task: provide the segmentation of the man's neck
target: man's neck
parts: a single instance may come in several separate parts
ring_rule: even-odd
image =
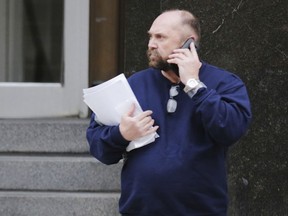
[[[162,75],[172,82],[173,83],[178,84],[180,83],[180,79],[174,72],[170,70],[166,71],[161,70]]]

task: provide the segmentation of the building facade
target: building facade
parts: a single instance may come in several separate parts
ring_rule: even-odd
[[[89,121],[89,111],[82,100],[82,89],[102,82],[120,73],[129,75],[146,67],[147,31],[155,17],[162,11],[173,8],[188,9],[201,19],[202,36],[199,54],[201,59],[235,73],[246,83],[252,104],[253,122],[247,135],[231,148],[227,163],[230,199],[229,215],[287,215],[288,209],[288,164],[287,160],[288,148],[287,142],[288,138],[288,88],[288,27],[287,0],[256,0],[252,1],[234,0],[224,1],[168,0],[13,0],[0,0],[0,202],[0,215],[30,215],[82,215],[111,216],[118,215],[117,204],[120,192],[120,180],[121,163],[114,166],[104,166],[89,155],[85,137],[85,131]]]

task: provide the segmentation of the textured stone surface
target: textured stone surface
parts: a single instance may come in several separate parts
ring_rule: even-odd
[[[1,120],[0,131],[0,216],[49,216],[53,215],[66,216],[76,215],[79,216],[118,216],[118,201],[120,194],[120,174],[122,163],[115,165],[108,166],[101,163],[88,154],[88,148],[85,136],[86,129],[89,121],[88,119],[64,119]]]
[[[248,1],[238,0],[224,1],[204,0],[200,1],[192,0],[157,0],[153,1],[141,0],[127,0],[125,8],[125,59],[124,70],[127,75],[147,67],[146,52],[147,46],[147,31],[155,17],[163,10],[174,8],[186,9],[191,11],[200,18],[202,27],[202,39],[199,54],[201,59],[235,73],[246,83],[252,103],[253,122],[247,135],[236,145],[231,149],[228,163],[229,179],[230,201],[229,215],[287,215],[288,209],[288,161],[287,157],[288,151],[288,39],[288,0],[260,0]]]
[[[123,21],[124,41],[123,49],[119,55],[124,56],[123,61],[119,64],[123,64],[123,71],[128,75],[139,70],[144,68],[147,66],[146,55],[147,42],[148,42],[147,32],[149,28],[157,13],[160,12],[160,4],[159,0],[153,1],[148,1],[142,0],[138,1],[132,0],[123,1],[124,7],[125,12],[123,16]]]
[[[85,135],[85,132],[89,122],[89,119],[70,119],[40,119],[26,120],[22,119],[10,120],[0,120],[0,152],[38,152],[61,153],[88,153],[88,147]]]
[[[109,166],[102,164],[92,157],[70,156],[53,156],[49,157],[40,155],[38,156],[0,156],[0,186],[1,190],[14,190],[59,191],[104,191],[108,192],[115,191],[119,191],[120,187],[120,179],[121,163]]]
[[[102,193],[103,194],[89,193],[51,193],[43,192],[39,193],[31,192],[0,192],[0,216],[51,216],[55,215],[60,216],[118,216],[118,204],[119,194],[117,193],[108,194]]]

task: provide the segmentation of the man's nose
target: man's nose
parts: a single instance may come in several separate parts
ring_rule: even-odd
[[[149,49],[153,48],[157,48],[157,44],[154,39],[150,39],[148,43],[148,48],[151,48]]]

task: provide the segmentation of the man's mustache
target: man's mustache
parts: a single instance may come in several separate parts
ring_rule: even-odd
[[[149,50],[148,48],[147,52],[146,52],[148,57],[153,56],[151,55],[156,56],[160,56],[157,50]]]

